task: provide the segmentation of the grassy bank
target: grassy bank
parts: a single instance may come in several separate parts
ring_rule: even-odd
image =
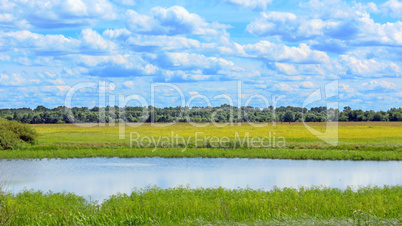
[[[232,126],[218,127],[212,125],[205,127],[194,126],[188,123],[180,123],[169,126],[165,124],[156,124],[156,126],[145,124],[139,127],[132,127],[137,124],[127,124],[123,131],[117,125],[101,127],[92,124],[74,125],[70,124],[56,125],[33,125],[39,136],[39,140],[36,145],[27,145],[19,148],[19,150],[0,151],[0,159],[35,158],[127,157],[217,157],[295,159],[344,160],[402,160],[402,122],[349,122],[347,123],[339,123],[339,143],[335,146],[327,144],[314,136],[300,123],[268,125],[257,127],[244,123],[240,127],[237,123]],[[326,127],[326,123],[310,123],[311,127],[324,133]],[[261,139],[265,143],[257,142],[252,143],[254,138]],[[130,148],[130,133],[133,138],[131,143],[133,148]],[[119,134],[123,135],[123,139],[119,139]]]
[[[259,158],[282,159],[304,159],[327,160],[379,160],[383,161],[392,160],[402,160],[402,151],[398,150],[393,151],[389,150],[356,150],[354,149],[350,150],[340,149],[342,150],[331,149],[327,150],[323,149],[225,149],[203,148],[194,148],[185,150],[181,148],[159,148],[155,150],[151,148],[129,149],[131,148],[82,148],[70,149],[30,150],[8,151],[0,151],[0,159],[32,159],[55,158],[75,158],[98,157],[120,157],[124,158],[139,157],[154,157],[177,158],[187,157],[230,158]]]
[[[270,224],[280,224],[284,225],[305,223],[334,224],[400,224],[401,220],[402,186],[386,186],[382,188],[376,187],[359,188],[356,192],[350,189],[344,190],[324,188],[276,189],[266,191],[246,189],[202,188],[192,189],[183,187],[168,189],[162,189],[151,187],[141,190],[135,190],[129,195],[115,195],[106,200],[101,204],[87,201],[83,198],[69,193],[47,193],[27,191],[16,194],[1,194],[0,199],[0,205],[3,222],[12,225],[82,225],[138,225],[149,224],[172,225],[178,224],[203,225],[208,223],[221,224],[252,223],[261,225]]]

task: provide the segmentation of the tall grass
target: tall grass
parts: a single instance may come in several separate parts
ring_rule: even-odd
[[[354,192],[351,188],[345,190],[316,187],[295,189],[291,188],[275,189],[268,191],[245,189],[203,188],[191,189],[187,187],[180,187],[168,189],[163,189],[152,187],[133,191],[130,195],[120,194],[112,196],[101,203],[87,201],[80,197],[70,193],[46,193],[31,191],[25,191],[14,195],[8,194],[9,200],[6,207],[14,212],[8,224],[13,225],[139,225],[149,224],[170,225],[184,224],[203,225],[210,223],[219,224],[251,223],[260,224],[287,222],[291,224],[325,222],[352,224],[377,224],[381,222],[399,224],[401,219],[402,186],[385,186],[381,187],[363,187]]]
[[[5,191],[5,183],[3,178],[1,172],[0,173],[0,225],[4,225],[8,223],[10,220],[12,216],[12,213],[9,207],[9,193],[8,195]]]

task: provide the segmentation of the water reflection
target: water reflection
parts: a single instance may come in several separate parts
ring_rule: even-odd
[[[400,173],[402,169],[402,162],[394,161],[383,162],[373,161],[326,161],[302,160],[241,159],[169,158],[131,158],[126,159],[118,158],[86,158],[88,159],[46,160],[0,160],[0,183],[6,183],[6,188],[13,193],[25,189],[59,192],[64,191],[73,192],[84,197],[101,200],[117,193],[130,193],[133,187],[142,188],[148,185],[156,185],[163,188],[174,187],[181,185],[188,185],[192,187],[207,187],[222,186],[228,188],[249,187],[255,189],[270,189],[274,186],[282,187],[315,186],[321,185],[343,189],[348,186],[387,185],[394,185],[401,184],[402,180]]]

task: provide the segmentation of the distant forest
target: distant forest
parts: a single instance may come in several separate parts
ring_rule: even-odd
[[[9,109],[0,109],[0,117],[25,123],[36,124],[72,123],[121,122],[189,122],[224,122],[301,122],[304,118],[304,121],[309,122],[338,121],[402,121],[402,108],[392,108],[387,111],[373,111],[353,110],[349,107],[344,107],[343,112],[337,109],[322,107],[314,107],[310,109],[290,106],[285,107],[283,106],[276,108],[271,107],[262,109],[256,107],[246,106],[240,108],[224,104],[218,107],[176,107],[158,108],[150,106],[148,107],[128,107],[120,108],[116,106],[112,107],[99,108],[75,107],[70,109],[62,106],[56,108],[50,109],[43,106],[39,106],[34,109],[27,108]]]

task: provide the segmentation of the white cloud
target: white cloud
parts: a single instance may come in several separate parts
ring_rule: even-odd
[[[90,55],[80,55],[75,59],[76,63],[80,64],[87,69],[86,73],[92,76],[103,77],[120,77],[141,76],[145,76],[152,75],[156,74],[159,70],[159,68],[145,60],[139,55],[132,55],[128,54],[122,55],[116,54],[118,55],[108,55],[104,56]]]
[[[386,15],[390,15],[393,17],[398,18],[402,18],[402,2],[400,2],[397,0],[390,0],[381,5],[381,7],[383,11]]]
[[[391,23],[390,22],[382,24],[374,22],[367,11],[376,11],[376,5],[373,3],[365,5],[357,4],[350,6],[339,1],[331,1],[323,3],[319,1],[311,1],[306,5],[306,10],[314,9],[312,13],[302,16],[297,16],[293,13],[281,12],[273,12],[261,13],[261,17],[252,22],[247,26],[246,30],[251,34],[262,37],[277,36],[285,41],[298,42],[304,40],[318,40],[321,42],[328,42],[337,43],[333,40],[350,41],[349,45],[356,46],[391,45],[402,46],[402,22],[398,21]],[[383,5],[393,16],[402,15],[402,3],[392,0]],[[328,43],[325,48],[329,49],[333,48]]]
[[[0,84],[4,86],[20,86],[25,85],[30,83],[31,82],[26,79],[24,79],[21,75],[16,73],[12,73],[11,75],[4,74],[0,74]]]
[[[392,62],[379,62],[374,59],[359,59],[355,57],[346,55],[340,55],[340,61],[341,65],[346,69],[346,73],[349,74],[364,76],[377,76],[390,75],[398,77],[402,74],[399,66]]]
[[[0,53],[0,61],[10,61],[11,59],[12,58],[8,55],[3,53]]]
[[[131,81],[127,81],[123,83],[124,86],[128,88],[132,88],[134,85],[135,84]]]
[[[188,93],[191,95],[198,95],[200,94],[196,91],[192,91]]]
[[[84,16],[88,16],[87,7],[84,2],[83,2],[80,0],[64,0],[61,5],[70,15],[75,16],[79,16],[77,17]]]
[[[99,34],[95,31],[91,29],[85,29],[81,31],[81,41],[82,39],[81,45],[81,49],[83,49],[86,51],[90,51],[88,52],[95,51],[95,52],[102,51],[110,52],[112,51],[116,48],[116,44],[111,41],[106,40]]]
[[[1,7],[5,12],[10,13],[15,17],[13,24],[9,24],[10,26],[19,27],[26,27],[27,25],[45,29],[69,27],[77,27],[86,24],[90,24],[99,19],[116,19],[116,13],[113,4],[106,0],[68,0],[64,1],[56,0],[50,1],[46,0],[26,1],[16,1],[10,2],[3,0]]]
[[[250,23],[247,27],[246,30],[250,33],[258,36],[279,35],[287,34],[290,30],[294,30],[294,29],[298,24],[297,17],[294,13],[276,12],[271,12],[267,13],[263,12],[265,13],[261,13],[261,17],[255,21]]]
[[[4,14],[0,14],[0,24],[2,23],[6,23],[11,22],[15,19],[13,15],[9,13],[2,13]]]
[[[7,0],[1,0],[0,3],[0,10],[4,10],[4,11],[13,9],[16,5],[14,2]]]
[[[253,86],[255,86],[255,87],[263,89],[267,88],[267,85],[263,84],[257,84]]]
[[[132,33],[125,28],[121,29],[109,29],[105,30],[102,34],[103,36],[109,39],[122,39],[126,40],[130,35]]]
[[[212,57],[207,57],[203,55],[191,53],[166,53],[158,59],[158,63],[165,67],[170,68],[178,68],[181,70],[187,70],[200,69],[204,71],[204,74],[215,74],[222,70],[230,70],[234,65],[234,63],[226,60],[222,58]]]
[[[127,19],[126,23],[129,30],[135,33],[139,33],[157,35],[181,35],[186,34],[215,36],[225,34],[225,30],[228,26],[217,23],[208,23],[202,18],[196,14],[191,13],[181,6],[173,6],[169,8],[163,8],[158,6],[151,9],[150,15],[143,15],[131,10],[127,10]]]
[[[351,87],[349,86],[351,85],[343,84],[339,84],[339,86],[340,90],[348,93],[352,93],[355,92],[355,89]]]
[[[285,83],[278,83],[280,84],[275,84],[275,86],[278,90],[283,91],[292,91],[295,89],[289,85]]]
[[[139,0],[114,0],[116,1],[120,3],[120,4],[127,5],[136,5],[136,2]]]
[[[127,39],[126,44],[130,45],[133,48],[138,51],[146,51],[148,52],[164,50],[173,50],[177,51],[183,49],[197,49],[201,47],[200,42],[194,39],[178,36],[154,35],[135,35]]]
[[[370,90],[384,89],[385,90],[395,90],[397,88],[396,84],[392,82],[388,82],[383,80],[373,80],[367,83],[363,83],[362,86],[364,88]]]
[[[364,17],[359,19],[361,31],[361,33],[357,39],[352,42],[354,43],[366,45],[395,45],[402,46],[402,22],[398,21],[394,23],[388,23],[382,24],[376,23],[368,17]]]
[[[329,62],[329,56],[324,52],[312,50],[305,44],[300,44],[299,47],[291,47],[281,44],[275,44],[268,41],[261,41],[254,44],[248,44],[243,46],[244,52],[250,56],[261,57],[269,61],[300,63],[322,63]]]
[[[224,0],[225,2],[240,6],[257,10],[265,10],[268,4],[269,4],[273,1],[271,0]]]
[[[275,65],[278,71],[278,72],[283,73],[289,75],[296,74],[297,72],[297,71],[294,66],[290,64],[282,63],[275,62]]]
[[[57,85],[64,85],[65,83],[63,80],[59,78],[60,79],[51,80],[47,80],[51,83]],[[52,77],[54,77],[53,75]]]
[[[305,88],[313,88],[314,86],[314,84],[313,83],[309,81],[304,81],[306,82],[302,82],[300,85],[300,87]]]
[[[57,61],[53,58],[56,56],[75,54],[109,54],[115,52],[117,49],[117,44],[109,40],[104,39],[102,36],[92,29],[85,29],[81,31],[79,39],[69,38],[59,34],[57,35],[43,35],[26,30],[11,32],[4,32],[0,31],[0,51],[7,52],[10,54],[17,54],[20,56],[13,59],[19,62],[26,62],[23,64],[28,64],[29,59],[20,58],[26,55],[35,56],[33,63],[34,62],[41,65],[46,63],[55,64]]]
[[[138,62],[142,62],[144,61],[140,58],[136,57],[132,57],[129,55],[122,55],[102,56],[83,55],[79,55],[76,59],[78,63],[83,64],[88,67],[93,67],[106,63],[125,65],[130,66],[130,58],[134,61]]]
[[[4,48],[30,49],[40,55],[43,54],[45,55],[49,53],[57,55],[76,50],[80,42],[78,39],[67,38],[62,35],[44,35],[31,32],[27,30],[18,31],[5,33],[0,31],[0,49],[1,47],[1,43],[7,43],[7,46],[4,46]]]

